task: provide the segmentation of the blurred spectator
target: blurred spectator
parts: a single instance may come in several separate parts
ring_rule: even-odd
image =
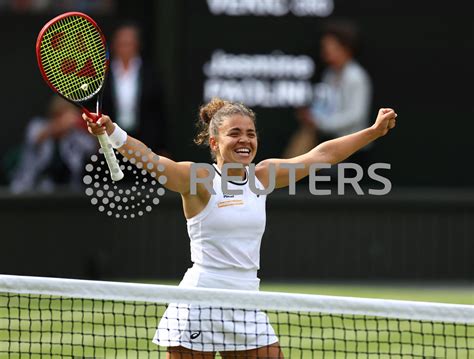
[[[113,34],[111,48],[111,63],[109,81],[105,88],[103,112],[107,114],[126,131],[132,136],[138,138],[149,146],[157,153],[168,156],[166,145],[166,124],[162,90],[162,86],[153,70],[140,53],[141,46],[140,35],[140,29],[134,23],[124,23],[117,28]]]
[[[10,182],[10,188],[12,192],[17,193],[34,190],[45,191],[51,191],[59,186],[71,189],[80,189],[85,162],[90,155],[97,150],[98,146],[96,140],[88,134],[81,116],[80,110],[74,105],[55,95],[49,105],[47,118],[39,117],[32,118],[27,126],[24,142],[21,149],[19,161],[13,171]]]
[[[296,114],[300,127],[291,139],[284,153],[284,157],[290,158],[306,152],[321,142],[359,131],[367,127],[369,123],[372,97],[371,80],[365,69],[356,61],[355,57],[357,46],[357,31],[353,24],[346,22],[334,22],[329,24],[324,28],[320,41],[321,58],[327,68],[322,72],[321,83],[318,84],[314,102],[308,107],[297,109]],[[363,165],[366,159],[366,148],[359,151],[345,162],[354,162]]]

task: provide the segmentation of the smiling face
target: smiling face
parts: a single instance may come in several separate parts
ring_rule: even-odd
[[[210,136],[209,142],[210,146],[216,157],[218,166],[221,167],[225,163],[239,163],[245,166],[252,162],[256,155],[258,144],[255,123],[250,117],[238,114],[227,117],[219,127],[217,136]]]

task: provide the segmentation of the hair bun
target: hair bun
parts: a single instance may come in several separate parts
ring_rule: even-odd
[[[208,125],[216,113],[223,107],[228,104],[228,101],[226,101],[220,98],[216,97],[215,97],[208,103],[200,108],[199,115],[200,121],[201,121]]]

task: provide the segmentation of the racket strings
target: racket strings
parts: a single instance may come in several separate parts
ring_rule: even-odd
[[[64,94],[74,100],[83,98],[88,96],[88,94],[93,94],[101,85],[101,78],[92,79],[92,77],[82,76],[79,75],[80,68],[86,64],[86,61],[91,61],[91,53],[94,58],[100,57],[100,51],[103,48],[100,37],[92,24],[82,18],[76,19],[75,28],[65,35],[66,42],[60,46],[66,50],[62,51],[69,56],[55,56],[60,62],[58,69],[60,71],[55,71],[56,77],[54,78],[64,81],[63,88],[68,92]],[[62,26],[58,26],[53,35],[59,33],[64,34],[64,27],[68,25],[66,20]],[[76,58],[69,59],[72,50]],[[94,42],[90,42],[90,35],[95,36]],[[66,73],[69,66],[73,73]],[[78,27],[76,22],[86,26]],[[98,45],[98,48],[91,47],[91,44]],[[83,43],[79,43],[79,37],[80,35]],[[89,66],[95,68],[93,61]],[[51,36],[51,43],[55,39]],[[54,56],[58,54],[53,52]],[[74,66],[70,65],[71,61]],[[81,46],[84,50],[81,51]],[[77,56],[82,54],[84,56]],[[56,67],[58,65],[56,60]]]
[[[106,50],[101,35],[94,25],[84,18],[79,16],[69,16],[51,25],[44,33],[40,46],[42,66],[47,78],[59,93],[69,99],[75,101],[82,101],[91,97],[99,91],[105,78],[106,64]]]
[[[92,81],[92,78],[82,77],[78,75],[80,68],[87,60],[91,60],[90,56],[97,57],[97,50],[101,50],[102,45],[100,36],[96,31],[93,25],[84,19],[79,17],[71,21],[62,20],[63,23],[57,23],[48,39],[45,35],[46,45],[52,45],[43,47],[50,50],[48,55],[52,55],[56,61],[53,64],[52,79],[55,83],[60,84],[59,80],[63,82],[62,88],[70,91],[63,93],[72,99],[80,99],[87,96],[88,93],[94,93],[101,83],[100,77]],[[56,34],[62,34],[56,45],[61,48],[53,49]],[[87,88],[83,87],[79,92],[77,88],[78,80],[83,84],[87,82]],[[93,43],[84,39],[90,39],[90,35],[96,35]],[[82,44],[78,43],[78,36],[82,36]],[[98,45],[99,47],[91,48],[90,44]],[[81,45],[87,51],[80,51]],[[71,90],[78,92],[75,97]],[[77,26],[78,21],[80,25],[87,25],[82,27]],[[75,57],[70,57],[72,52]],[[93,62],[91,68],[95,68]],[[67,32],[63,31],[66,26]],[[95,84],[92,82],[99,82]],[[82,52],[83,56],[80,56]]]

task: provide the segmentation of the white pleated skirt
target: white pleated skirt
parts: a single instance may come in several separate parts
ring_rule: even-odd
[[[275,343],[278,339],[265,313],[261,311],[210,307],[201,305],[193,305],[170,303],[163,316],[153,339],[153,343],[165,347],[181,346],[192,350],[210,352],[251,350]],[[252,290],[258,291],[260,281],[257,277],[255,271],[225,270],[204,268],[198,265],[193,265],[186,273],[179,286],[186,287],[217,288],[225,289]]]

